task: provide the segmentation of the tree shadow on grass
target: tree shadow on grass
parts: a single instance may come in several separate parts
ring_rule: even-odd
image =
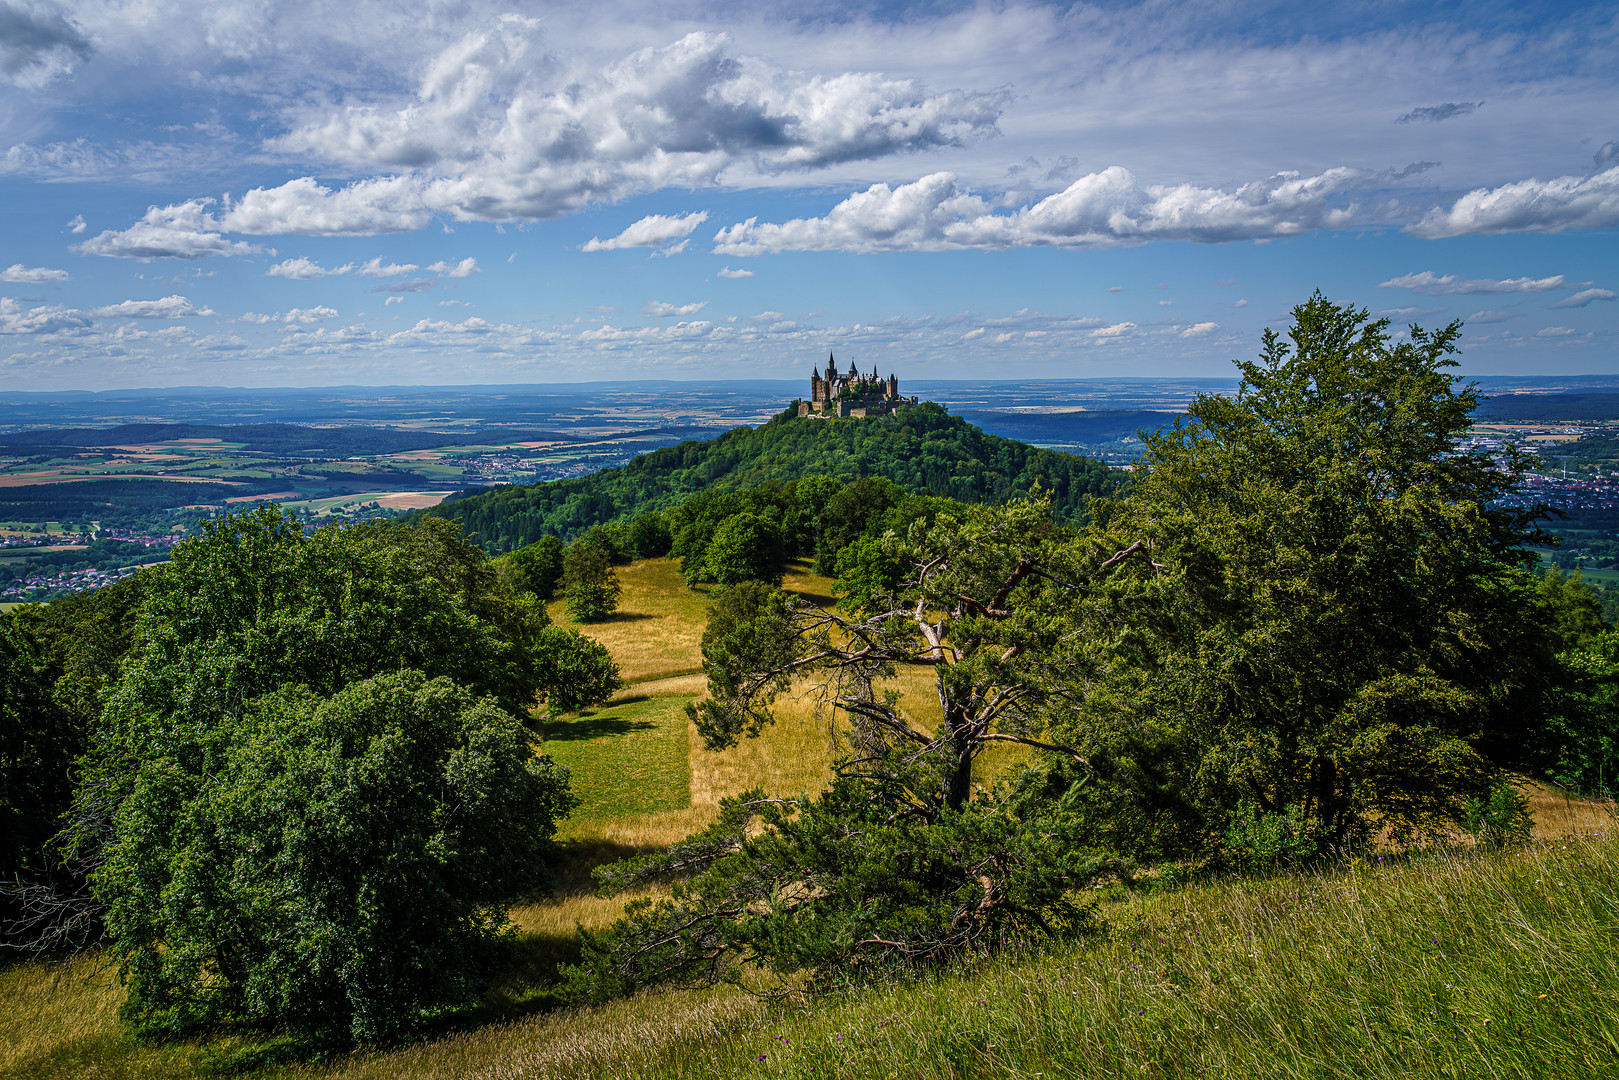
[[[658,617],[650,614],[631,612],[615,612],[597,620],[597,624],[622,623],[644,621],[654,619]]]
[[[657,725],[649,721],[623,719],[612,716],[590,716],[568,721],[553,721],[542,725],[540,731],[544,741],[582,741],[611,736],[623,736],[641,731],[654,730]]]

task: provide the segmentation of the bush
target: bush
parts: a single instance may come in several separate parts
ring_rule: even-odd
[[[1528,842],[1532,835],[1533,821],[1527,798],[1509,782],[1500,782],[1493,787],[1487,799],[1474,799],[1469,802],[1464,823],[1483,845],[1495,848],[1518,846]]]
[[[542,691],[541,701],[552,713],[569,712],[604,701],[624,686],[620,671],[605,646],[569,628],[550,626],[541,631],[538,640],[544,660],[544,680],[549,689]]]
[[[505,924],[502,902],[542,882],[553,825],[571,807],[566,769],[532,753],[524,727],[488,699],[479,700],[450,681],[407,671],[356,682],[325,701],[300,688],[259,697],[205,739],[218,765],[210,776],[186,769],[170,755],[156,756],[139,764],[131,793],[116,815],[121,842],[93,878],[130,985],[124,1015],[147,1034],[175,1034],[226,1021],[261,1021],[365,1041],[393,1038],[418,1027],[428,1010],[465,1003],[479,990],[490,953]]]
[[[1061,814],[1014,815],[991,797],[932,821],[899,815],[864,782],[840,775],[820,798],[774,799],[756,790],[722,802],[717,824],[663,853],[597,870],[605,892],[618,892],[676,878],[670,898],[632,900],[623,918],[602,934],[585,933],[582,962],[565,968],[564,998],[581,1003],[602,1001],[645,987],[699,986],[755,971],[779,981],[774,990],[870,986],[874,981],[909,976],[993,949],[1011,940],[1070,936],[1092,926],[1092,905],[1079,898],[1082,886],[1121,871],[1118,863],[1074,846]]]
[[[1321,839],[1311,827],[1312,823],[1296,806],[1277,812],[1263,813],[1250,801],[1244,801],[1230,816],[1225,834],[1222,854],[1237,867],[1246,870],[1267,870],[1285,866],[1296,866],[1316,858],[1321,850]]]

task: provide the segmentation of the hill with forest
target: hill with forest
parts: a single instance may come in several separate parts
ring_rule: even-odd
[[[713,440],[686,442],[647,453],[622,466],[579,478],[461,494],[422,513],[456,520],[486,552],[510,551],[550,534],[569,540],[599,525],[646,511],[667,509],[702,491],[734,491],[821,475],[850,480],[880,476],[910,493],[939,495],[971,503],[999,503],[1030,491],[1037,484],[1052,495],[1052,514],[1059,520],[1076,522],[1084,518],[1089,498],[1117,491],[1120,475],[1094,459],[1035,447],[987,433],[936,404],[925,402],[883,417],[830,420],[781,414],[758,428],[736,428]]]

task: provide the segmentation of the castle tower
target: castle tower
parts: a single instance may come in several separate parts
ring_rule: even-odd
[[[897,376],[891,374],[887,381],[887,392],[886,396],[890,399],[897,399],[899,396],[899,392]]]

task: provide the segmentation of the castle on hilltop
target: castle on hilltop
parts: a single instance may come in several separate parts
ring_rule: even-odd
[[[830,354],[824,374],[812,368],[810,379],[810,400],[796,400],[797,415],[852,417],[879,416],[892,412],[897,405],[916,402],[916,398],[905,399],[900,396],[898,378],[892,374],[884,381],[875,369],[868,375],[860,374],[852,363],[848,373],[838,373],[834,357]]]

